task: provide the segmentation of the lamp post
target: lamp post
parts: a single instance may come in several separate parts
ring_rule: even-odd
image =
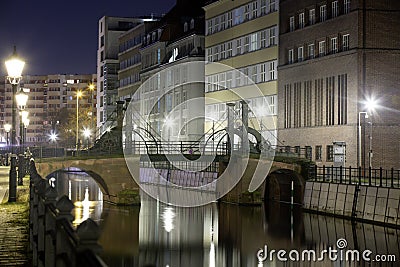
[[[362,131],[361,116],[362,114],[364,120],[368,118],[370,113],[371,114],[372,114],[378,106],[378,101],[372,97],[371,97],[364,101],[364,108],[368,111],[362,111],[358,113],[358,143],[359,147],[358,152],[358,166],[363,166],[361,167],[365,168],[365,157],[363,153],[363,146],[365,150],[365,142],[363,142],[362,137]],[[371,162],[372,158],[372,121],[370,125],[369,146],[369,155],[368,153],[369,161],[369,167],[373,167]]]
[[[25,62],[19,58],[16,52],[16,48],[14,45],[14,51],[12,56],[5,63],[8,75],[7,78],[10,83],[12,87],[12,114],[11,147],[11,165],[9,175],[9,197],[8,202],[16,202],[16,180],[17,176],[16,167],[15,143],[16,133],[16,101],[15,97],[17,90],[18,84],[20,83],[22,71],[24,67]]]
[[[79,98],[82,97],[82,91],[78,90],[76,94],[76,155],[78,155],[79,143]]]
[[[56,154],[57,150],[57,134],[53,132],[50,134],[50,141],[54,143],[55,144],[54,153],[54,157],[57,157],[57,152]]]
[[[9,133],[11,129],[12,125],[11,127],[11,124],[7,123],[4,125],[4,127],[6,134],[6,144],[8,148],[9,142]]]
[[[94,116],[93,99],[93,94],[95,87],[95,85],[91,83],[88,88],[91,93],[91,107],[90,111],[91,115],[90,114],[91,118],[90,130],[94,130],[93,122],[94,122],[93,118]],[[95,131],[94,132],[95,134]]]
[[[26,118],[23,122],[24,126],[24,144],[26,144],[26,141],[27,129],[30,123],[30,119]]]
[[[364,163],[362,159],[362,139],[361,115],[363,115],[363,118],[366,119],[368,118],[368,113],[366,112],[359,112],[358,115],[358,143],[359,147],[358,152],[358,166],[365,168],[364,167]]]
[[[20,144],[24,149],[24,142],[25,144],[24,135],[24,121],[27,120],[29,113],[29,112],[25,110],[21,110],[23,111],[20,111],[20,116]],[[18,103],[18,100],[17,101]]]

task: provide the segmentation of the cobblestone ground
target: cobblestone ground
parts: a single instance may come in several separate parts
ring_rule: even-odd
[[[2,202],[0,198],[0,224],[0,266],[31,266],[28,250],[28,228],[27,211],[28,207],[27,198],[28,189],[27,185],[29,180],[24,180],[25,186],[21,187],[18,187],[18,199],[16,203],[7,203],[8,197],[8,191],[4,195],[0,195],[3,198]],[[5,186],[5,180],[7,180],[7,187],[8,185],[8,174],[9,168],[1,166],[0,169],[0,189]]]

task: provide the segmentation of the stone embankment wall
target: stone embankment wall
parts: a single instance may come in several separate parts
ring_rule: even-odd
[[[400,214],[399,210],[400,200],[400,188],[389,188],[364,185],[346,184],[341,184],[306,181],[303,205],[305,209],[324,213],[333,214],[338,216],[354,218],[359,220],[384,224],[400,227]]]

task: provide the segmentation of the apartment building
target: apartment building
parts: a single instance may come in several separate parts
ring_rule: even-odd
[[[120,47],[119,42],[119,36],[131,29],[143,23],[143,19],[139,18],[129,18],[113,17],[103,16],[98,23],[98,39],[97,62],[97,92],[98,100],[97,126],[100,135],[105,132],[109,126],[106,121],[114,121],[116,118],[116,102],[118,99],[118,90],[119,86],[118,75],[120,64],[118,57]]]
[[[28,93],[28,101],[25,110],[29,112],[28,118],[29,124],[26,129],[25,141],[27,145],[43,145],[49,143],[49,137],[51,133],[57,134],[59,138],[58,143],[65,145],[70,141],[70,147],[75,147],[74,134],[66,134],[62,132],[68,126],[68,117],[76,115],[76,91],[81,90],[83,94],[78,103],[81,110],[90,113],[85,116],[87,121],[93,122],[93,128],[95,127],[96,107],[96,91],[89,91],[89,85],[96,83],[96,74],[82,75],[58,75],[23,75],[20,86]],[[5,145],[7,143],[4,125],[8,123],[11,124],[12,90],[11,85],[7,82],[4,76],[0,85],[0,97],[1,103],[0,108],[1,142]],[[16,133],[17,139],[17,143],[21,143],[20,119],[22,118],[18,115]],[[91,128],[90,123],[84,126]],[[72,128],[70,132],[75,132],[75,128]],[[70,135],[71,140],[66,139]]]
[[[310,0],[301,1],[293,0],[280,0],[279,63],[278,118],[279,138],[285,145],[306,147],[307,156],[319,165],[330,165],[336,162],[335,158],[334,143],[339,142],[345,145],[345,158],[337,158],[346,166],[350,166],[400,168],[399,153],[400,149],[399,136],[399,126],[400,118],[397,114],[400,104],[398,95],[400,48],[400,3],[396,1],[352,0],[330,0],[326,1]],[[371,103],[376,104],[376,108],[371,110]]]
[[[206,49],[206,114],[207,120],[205,130],[207,132],[213,131],[226,127],[227,103],[233,103],[236,114],[240,117],[241,100],[246,100],[250,107],[248,126],[261,133],[264,138],[275,144],[276,140],[277,98],[277,88],[278,44],[279,0],[244,0],[234,1],[220,0],[218,1],[210,1],[205,5],[206,27],[205,45]],[[253,91],[254,87],[259,88]]]
[[[150,128],[154,135],[165,140],[197,140],[204,134],[204,101],[194,103],[189,107],[187,101],[198,98],[202,98],[204,94],[204,59],[205,52],[204,47],[204,18],[203,1],[189,1],[179,0],[175,6],[162,18],[158,26],[147,31],[140,51],[142,60],[141,81],[142,85],[137,99],[132,99],[140,104],[140,113],[147,116],[144,127]],[[194,118],[201,116],[199,120]]]
[[[152,16],[148,17],[143,17],[141,23],[129,30],[119,36],[119,51],[118,56],[119,64],[118,79],[119,83],[118,92],[118,98],[121,100],[132,97],[141,84],[141,80],[140,75],[142,68],[141,56],[140,51],[142,45],[146,38],[145,33],[150,31],[160,22],[160,17]]]

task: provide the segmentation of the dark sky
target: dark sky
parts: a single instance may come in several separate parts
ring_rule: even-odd
[[[60,1],[56,0],[3,0],[0,4],[0,58],[1,64],[0,75],[5,75],[4,61],[12,54],[14,45],[16,45],[18,54],[25,59],[26,65],[23,74],[87,74],[96,73],[97,33],[98,21],[103,15],[112,16],[131,17],[166,13],[175,5],[176,0],[97,0],[93,1],[77,0]]]

